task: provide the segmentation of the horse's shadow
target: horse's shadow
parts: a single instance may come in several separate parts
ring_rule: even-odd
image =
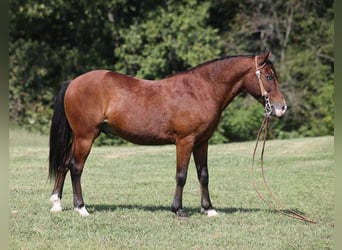
[[[151,205],[129,204],[120,204],[116,205],[108,204],[91,204],[86,206],[90,213],[97,212],[108,212],[125,209],[132,210],[138,210],[152,212],[171,212],[171,206],[157,205]],[[220,214],[221,213],[225,214],[244,213],[266,212],[269,213],[275,213],[278,211],[268,209],[254,208],[220,207],[215,207],[216,211]],[[185,207],[184,210],[188,217],[200,213],[200,207]],[[291,209],[299,214],[304,215],[304,213],[295,209]],[[288,213],[290,210],[281,210],[281,212]]]

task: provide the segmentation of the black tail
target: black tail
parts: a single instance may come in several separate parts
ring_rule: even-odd
[[[56,97],[54,105],[54,109],[52,119],[50,130],[50,137],[49,142],[50,146],[49,157],[49,178],[54,180],[57,176],[57,173],[59,168],[64,166],[64,163],[68,149],[72,139],[72,131],[65,114],[64,103],[64,99],[66,90],[70,82],[64,82],[62,87]]]

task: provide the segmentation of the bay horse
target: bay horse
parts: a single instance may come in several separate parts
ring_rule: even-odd
[[[222,112],[233,99],[237,95],[242,91],[246,91],[266,107],[266,112],[270,115],[283,116],[287,108],[285,100],[280,90],[278,79],[273,65],[269,58],[270,52],[259,55],[232,56],[203,63],[195,67],[160,80],[146,80],[106,70],[96,70],[87,72],[64,84],[55,99],[53,115],[50,130],[49,177],[55,181],[50,199],[53,205],[49,212],[62,212],[61,198],[66,174],[70,169],[73,193],[73,207],[82,216],[89,215],[83,199],[81,185],[81,177],[86,160],[94,141],[101,132],[110,133],[136,144],[151,145],[176,144],[176,185],[174,197],[171,207],[172,212],[181,217],[186,216],[183,210],[182,197],[184,186],[186,182],[189,162],[191,154],[193,155],[201,192],[201,211],[209,216],[218,215],[210,199],[208,187],[209,179],[207,162],[208,150],[208,142],[218,125]]]

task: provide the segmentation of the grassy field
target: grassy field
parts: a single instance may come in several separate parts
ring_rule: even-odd
[[[218,217],[207,217],[199,213],[199,187],[193,162],[191,162],[187,183],[184,190],[183,203],[189,219],[180,219],[169,212],[175,185],[175,146],[147,147],[137,146],[93,148],[86,165],[82,179],[84,198],[91,216],[84,218],[72,210],[72,192],[69,175],[66,181],[62,203],[65,210],[61,213],[49,214],[50,205],[49,198],[53,183],[48,181],[48,137],[33,135],[21,130],[10,130],[10,164],[9,168],[10,196],[10,249],[256,249],[332,249],[334,245],[334,230],[331,226],[334,222],[334,150],[333,137],[312,138],[268,141],[264,155],[266,176],[272,191],[290,208],[302,212],[311,219],[318,220],[318,224],[311,224],[288,218],[269,209],[257,196],[253,188],[250,177],[251,157],[255,142],[237,143],[210,146],[209,151],[210,189],[213,203],[219,213]],[[261,178],[257,177],[258,186],[262,186]]]

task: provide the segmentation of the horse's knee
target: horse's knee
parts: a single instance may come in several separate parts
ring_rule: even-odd
[[[208,185],[209,181],[209,176],[206,172],[206,174],[202,174],[200,178],[200,183],[203,185]]]
[[[70,172],[72,176],[80,176],[82,174],[83,170],[83,166],[80,166],[76,164],[74,165],[72,165],[70,169]]]
[[[79,164],[78,164],[73,160],[72,160],[69,165],[70,173],[73,176],[78,176],[82,174],[83,170],[83,165]]]
[[[178,173],[177,171],[176,177],[176,181],[177,185],[182,186],[184,186],[186,183],[187,175],[188,174],[184,173],[184,171],[179,171]]]
[[[198,178],[199,182],[203,185],[208,185],[209,181],[209,176],[207,168],[202,168],[198,173]]]

